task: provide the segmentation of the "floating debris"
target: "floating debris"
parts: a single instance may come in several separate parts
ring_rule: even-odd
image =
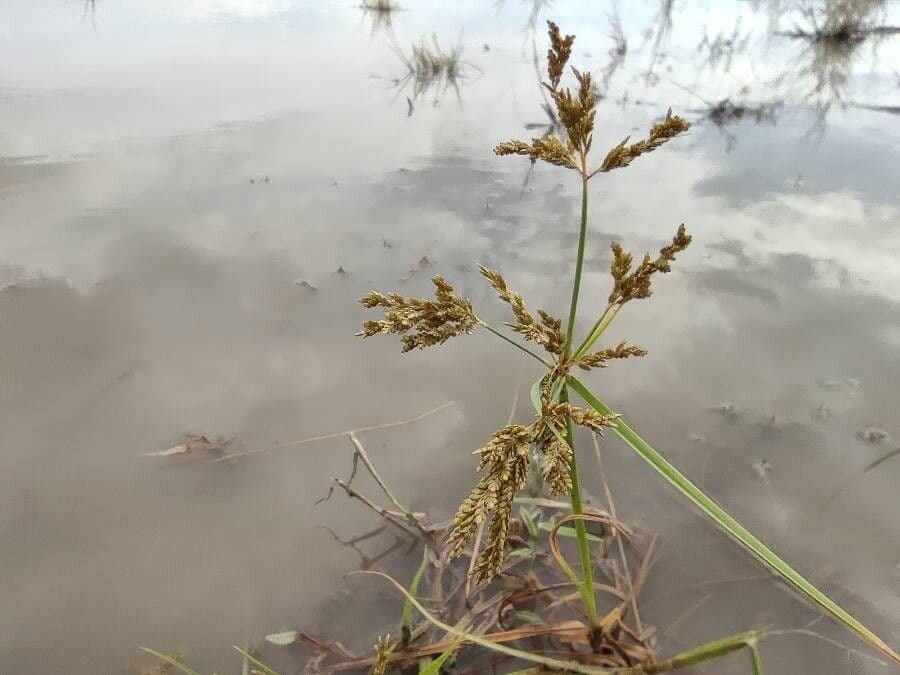
[[[387,250],[393,249],[393,245],[394,246],[392,242],[388,240],[383,238],[382,243],[382,247],[385,249],[389,249]]]
[[[192,435],[187,437],[184,443],[169,448],[165,450],[153,452],[143,453],[139,456],[148,457],[168,457],[182,455],[222,455],[234,442],[236,438],[224,439],[220,436],[214,441],[210,441],[205,435]]]
[[[425,268],[430,267],[434,263],[427,256],[423,256],[419,259],[418,264],[420,268]]]
[[[751,467],[759,480],[767,482],[769,473],[773,470],[773,466],[767,459],[763,458],[754,462]]]
[[[820,422],[824,422],[831,418],[833,412],[828,406],[822,403],[815,409],[812,414],[813,419]]]
[[[774,413],[772,413],[757,421],[757,426],[763,429],[768,430],[775,431],[783,429],[785,427],[786,423],[785,419]]]
[[[725,126],[737,123],[747,119],[751,120],[757,124],[765,121],[774,123],[783,105],[780,101],[756,104],[736,103],[729,98],[725,98],[711,105],[706,112],[706,117],[717,126]]]
[[[346,277],[349,273],[341,266],[339,266],[337,270],[336,269],[335,274]]]
[[[693,432],[688,435],[689,440],[695,443],[703,445],[707,443],[707,438],[702,434],[697,432]]]
[[[873,444],[881,444],[891,441],[891,434],[886,430],[880,427],[874,426],[869,426],[858,431],[856,435],[862,441]]]
[[[738,408],[733,402],[723,402],[711,408],[713,411],[718,413],[727,418],[735,418],[739,416]]]
[[[312,285],[306,280],[297,280],[293,283],[298,286],[306,289],[312,292],[317,292],[318,288]]]
[[[287,646],[296,642],[299,635],[299,631],[285,631],[287,632],[275,633],[266,635],[264,639],[270,643],[279,646]]]

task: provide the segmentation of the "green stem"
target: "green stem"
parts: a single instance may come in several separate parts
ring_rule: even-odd
[[[401,644],[405,647],[409,644],[412,634],[412,612],[413,606],[411,601],[407,598],[404,604],[401,615]],[[417,594],[421,580],[429,564],[427,546],[424,551],[422,561],[410,584],[408,591],[410,597],[414,598]]]
[[[615,317],[621,307],[620,304],[615,303],[607,306],[607,308],[592,328],[590,332],[584,340],[575,351],[573,360],[579,360],[603,333]]]
[[[739,542],[772,570],[836,619],[852,630],[861,638],[896,663],[900,663],[900,655],[869,629],[820,591],[746,529],[720,506],[682,474],[657,451],[639,436],[622,420],[618,418],[614,431],[674,487],[698,507],[723,530]],[[576,378],[570,375],[567,383],[591,408],[605,415],[613,412]]]
[[[552,364],[530,349],[508,337],[482,320],[478,319],[479,323],[490,332],[539,361],[548,368],[553,368]]]
[[[593,581],[593,574],[590,551],[585,522],[580,518],[575,520],[574,527],[578,547],[583,579],[581,586],[581,594],[585,607],[585,612],[592,630],[598,622],[598,616]],[[575,515],[583,515],[583,507],[581,494],[580,481],[574,450],[574,438],[571,418],[567,416],[566,441],[573,450],[570,468],[570,474],[572,486],[570,496],[572,511]],[[568,402],[568,388],[564,385],[560,398],[561,402]]]
[[[756,644],[760,637],[759,633],[755,631],[750,631],[704,644],[665,660],[643,665],[639,669],[618,671],[624,673],[630,672],[641,673],[659,673],[691,666],[707,660],[721,657],[738,650],[745,648],[750,648],[752,654],[755,650]]]
[[[582,204],[578,246],[575,272],[566,335],[566,357],[570,354],[578,303],[581,282],[586,236],[588,199],[588,188],[587,179],[583,178],[582,183]]]
[[[587,224],[588,190],[587,178],[582,178],[582,203],[577,254],[570,309],[568,318],[564,359],[566,360],[571,352],[572,340],[577,312],[583,266]],[[585,523],[582,519],[577,519],[574,524],[582,571],[582,596],[585,605],[584,609],[592,630],[598,621],[590,552]],[[583,515],[583,509],[579,476],[574,451],[574,440],[571,420],[567,415],[567,441],[573,452],[570,472],[572,487],[570,497],[573,515]],[[563,403],[568,401],[568,389],[564,383],[561,393],[560,399]]]

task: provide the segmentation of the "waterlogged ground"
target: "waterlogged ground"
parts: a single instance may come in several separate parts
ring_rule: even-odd
[[[545,52],[542,21],[552,17],[578,36],[574,60],[604,82],[594,145],[604,149],[642,131],[671,107],[697,122],[690,135],[593,183],[583,326],[608,295],[608,243],[617,238],[635,250],[658,248],[683,220],[696,239],[651,300],[629,306],[611,331],[611,342],[626,337],[649,348],[650,356],[598,372],[590,381],[640,432],[781,553],[896,646],[900,640],[900,460],[860,476],[862,469],[900,443],[900,227],[898,126],[900,39],[885,34],[828,45],[775,32],[814,30],[803,13],[778,2],[652,3],[408,2],[386,22],[345,2],[278,0],[97,0],[5,0],[0,18],[0,542],[0,673],[125,673],[153,662],[136,645],[183,651],[202,672],[240,672],[232,647],[276,630],[306,627],[360,646],[396,626],[398,599],[375,582],[353,580],[353,595],[339,590],[360,560],[322,526],[347,539],[376,524],[362,508],[338,495],[316,507],[332,476],[349,473],[351,446],[345,437],[267,452],[231,464],[139,457],[201,433],[243,451],[355,427],[409,418],[450,400],[456,404],[416,424],[361,435],[381,471],[413,507],[446,518],[471,486],[474,449],[505,420],[515,390],[525,391],[537,372],[486,333],[456,340],[439,350],[401,356],[396,340],[354,338],[363,314],[353,300],[372,287],[424,295],[435,271],[447,277],[489,317],[503,314],[473,263],[495,265],[532,304],[565,309],[576,233],[577,181],[563,171],[491,155],[494,142],[547,122],[533,58]],[[818,616],[697,516],[618,441],[605,441],[606,467],[623,518],[660,535],[659,559],[643,595],[645,618],[657,624],[664,654],[751,627],[800,628]],[[812,630],[863,652],[856,653],[808,636],[774,637],[763,645],[769,673],[887,673],[857,641],[823,619]],[[460,77],[419,91],[396,52],[433,33],[445,50],[462,45]],[[900,26],[896,5],[851,1],[865,26]],[[601,493],[591,456],[584,455],[588,493]],[[747,672],[742,660],[721,662],[701,672]],[[625,49],[611,40],[617,15]],[[529,417],[526,395],[517,417]]]

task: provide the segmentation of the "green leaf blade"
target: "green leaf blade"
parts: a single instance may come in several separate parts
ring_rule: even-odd
[[[900,655],[863,624],[830,599],[766,546],[713,500],[697,487],[633,430],[620,418],[614,428],[615,432],[673,486],[698,507],[723,530],[734,538],[770,568],[836,619],[852,630],[867,643],[895,662],[900,663]],[[569,385],[589,405],[600,414],[613,414],[612,410],[601,401],[577,378],[568,376]]]
[[[260,661],[248,652],[233,644],[233,648],[241,654],[248,661],[262,670],[259,671],[265,675],[279,675],[279,674]]]
[[[201,674],[192,669],[178,660],[170,656],[146,647],[140,647],[140,649],[160,659],[166,663],[174,667],[186,675],[199,675]]]

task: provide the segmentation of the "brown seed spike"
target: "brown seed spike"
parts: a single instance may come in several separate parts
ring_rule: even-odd
[[[651,152],[676,136],[690,129],[690,123],[677,115],[673,115],[670,108],[664,120],[652,126],[648,134],[648,138],[631,145],[626,145],[627,140],[611,149],[607,154],[600,167],[591,174],[602,173],[627,166],[638,156]]]
[[[560,32],[558,25],[552,21],[548,21],[548,35],[551,45],[548,51],[548,76],[551,91],[557,89],[566,65],[571,54],[571,50],[574,42],[575,35],[568,35],[563,38]]]
[[[370,309],[380,307],[385,309],[384,320],[364,322],[360,336],[369,337],[383,333],[400,334],[404,352],[440,344],[454,336],[473,332],[478,325],[478,320],[474,313],[470,301],[453,294],[453,286],[436,274],[432,281],[435,286],[435,300],[410,299],[394,292],[386,296],[377,292],[372,292],[360,300],[363,306]]]
[[[577,365],[582,369],[587,370],[606,367],[606,362],[615,359],[622,359],[632,357],[643,357],[648,353],[644,348],[634,345],[628,345],[624,340],[615,347],[586,354],[578,360]]]
[[[530,458],[530,446],[533,433],[531,427],[519,425],[509,425],[495,432],[485,446],[476,451],[481,457],[478,469],[486,471],[469,496],[460,506],[454,519],[453,529],[446,541],[450,558],[457,557],[474,534],[479,524],[486,521],[493,512],[487,543],[473,570],[473,575],[477,581],[486,581],[499,572],[502,566],[513,500],[516,493],[524,487]]]
[[[512,155],[510,154],[527,155],[531,155],[533,151],[532,147],[522,141],[512,139],[508,141],[502,142],[495,146],[494,153],[499,156]]]
[[[672,243],[661,248],[658,257],[652,261],[649,255],[645,255],[640,264],[634,271],[629,274],[631,259],[630,254],[625,253],[617,243],[612,244],[614,258],[610,268],[615,282],[614,287],[609,299],[610,304],[616,304],[621,305],[630,300],[648,298],[651,294],[651,276],[657,272],[666,273],[671,270],[670,264],[675,258],[676,254],[681,252],[690,244],[692,237],[687,234],[682,222],[673,238]]]
[[[506,324],[526,339],[541,344],[550,354],[559,355],[562,351],[564,344],[564,338],[561,328],[561,321],[551,316],[542,310],[537,310],[541,317],[541,324],[537,323],[526,307],[521,296],[508,287],[505,280],[499,272],[479,265],[481,274],[488,280],[497,292],[500,299],[509,304],[516,319],[515,323]]]

